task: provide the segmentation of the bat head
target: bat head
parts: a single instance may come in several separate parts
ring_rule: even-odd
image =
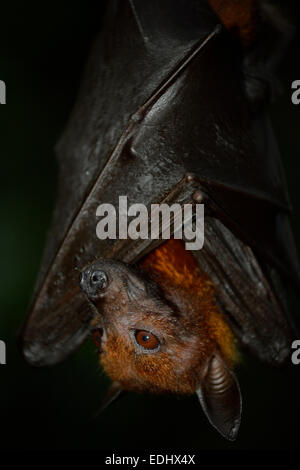
[[[141,276],[130,267],[112,260],[101,260],[89,266],[81,273],[80,284],[82,289],[96,308],[96,312],[92,327],[96,332],[98,345],[101,341],[101,363],[110,377],[122,384],[124,388],[132,390],[158,392],[193,393],[196,388],[196,383],[194,370],[203,357],[203,348],[195,327],[192,322],[186,322],[179,311],[164,298],[155,285]]]
[[[212,424],[228,439],[234,439],[238,430],[240,417],[240,395],[238,385],[233,374],[223,360],[214,342],[210,340],[208,332],[204,324],[199,325],[196,320],[185,315],[185,310],[165,297],[156,284],[141,275],[131,267],[113,260],[99,260],[86,268],[80,275],[80,286],[94,307],[95,313],[92,325],[95,341],[99,350],[101,364],[114,383],[124,390],[158,393],[197,394],[204,410]]]

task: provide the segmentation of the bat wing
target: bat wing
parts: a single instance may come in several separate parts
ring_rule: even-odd
[[[205,2],[176,2],[166,1],[161,11],[159,2],[139,2],[139,11],[133,1],[119,1],[110,2],[104,29],[94,48],[79,97],[66,131],[57,148],[60,170],[58,199],[50,234],[37,284],[32,309],[22,333],[24,355],[32,365],[45,365],[61,361],[80,344],[89,333],[89,324],[92,312],[78,286],[78,271],[98,257],[114,258],[133,263],[154,247],[157,240],[99,240],[96,235],[96,210],[99,204],[109,203],[118,208],[118,196],[127,195],[129,204],[138,202],[150,207],[151,203],[192,201],[196,187],[205,193],[208,210],[243,243],[260,253],[267,262],[296,279],[298,275],[292,243],[285,243],[290,231],[288,225],[279,223],[280,218],[284,220],[289,208],[278,152],[269,125],[263,116],[255,119],[250,116],[244,94],[239,52],[225,31],[218,35],[217,20]],[[267,317],[270,331],[274,326],[273,317]],[[256,309],[248,319],[250,323],[256,321]],[[237,315],[238,305],[231,313],[233,318]],[[239,324],[243,323],[243,313],[239,313]],[[247,305],[247,298],[241,293],[243,300]],[[257,341],[252,349],[260,348]],[[281,234],[283,226],[288,228]]]
[[[240,240],[217,219],[208,216],[205,221],[205,243],[203,249],[194,253],[200,268],[209,275],[216,287],[218,303],[232,329],[243,345],[263,361],[276,365],[283,363],[290,353],[290,346],[292,342],[294,333],[287,315],[285,300],[278,293],[285,292],[280,280],[276,275],[276,271],[267,276],[252,249]]]

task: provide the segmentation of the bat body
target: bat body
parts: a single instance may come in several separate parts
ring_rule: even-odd
[[[234,439],[240,420],[241,402],[239,388],[232,369],[236,360],[235,340],[262,360],[277,366],[287,358],[294,333],[288,315],[285,297],[285,283],[290,282],[299,287],[299,266],[289,223],[290,206],[278,150],[270,123],[265,113],[265,105],[275,86],[270,78],[282,52],[284,23],[278,20],[268,2],[245,1],[243,10],[237,1],[157,1],[110,0],[104,28],[94,46],[80,94],[67,128],[57,148],[60,167],[58,200],[30,314],[22,335],[22,349],[27,361],[36,366],[54,364],[68,356],[94,331],[101,353],[101,362],[113,380],[124,388],[158,392],[197,393],[204,410],[211,422],[226,438]],[[118,197],[126,194],[130,203],[140,202],[149,208],[152,203],[205,204],[205,243],[203,249],[188,255],[171,240],[161,247],[162,240],[99,240],[96,235],[96,209],[101,202],[117,205]],[[158,347],[145,353],[138,340]],[[105,295],[98,287],[107,285]]]

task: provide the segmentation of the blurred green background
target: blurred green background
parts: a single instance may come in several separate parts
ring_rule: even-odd
[[[76,95],[83,67],[91,42],[101,26],[105,2],[77,1],[63,3],[55,1],[36,3],[19,1],[1,6],[0,53],[0,79],[7,83],[7,104],[0,107],[1,211],[0,251],[2,268],[0,288],[0,338],[7,343],[7,366],[0,366],[0,449],[123,449],[130,448],[155,449],[299,449],[300,400],[300,365],[274,370],[246,356],[239,373],[244,402],[243,420],[238,441],[233,444],[227,443],[209,426],[195,398],[158,397],[129,394],[96,420],[90,419],[98,407],[108,381],[99,369],[97,358],[92,344],[85,344],[77,354],[61,365],[43,370],[31,369],[22,359],[16,345],[17,333],[25,317],[36,277],[54,202],[56,187],[56,165],[53,148],[64,127]],[[271,116],[280,147],[294,210],[292,221],[296,240],[300,252],[300,138],[300,107],[291,105],[291,81],[300,79],[299,54],[300,41],[296,39],[290,49],[281,68],[283,94],[271,108]],[[300,300],[292,295],[291,309],[299,324]],[[297,2],[288,2],[296,18]]]

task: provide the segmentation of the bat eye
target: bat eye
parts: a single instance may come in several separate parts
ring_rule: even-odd
[[[137,343],[145,349],[149,350],[153,350],[158,348],[160,344],[160,342],[157,337],[153,334],[147,331],[143,330],[137,330],[135,334],[135,338]]]
[[[104,289],[107,287],[108,281],[106,273],[104,271],[96,270],[91,275],[90,279],[90,283],[92,287],[97,287],[97,289]]]

